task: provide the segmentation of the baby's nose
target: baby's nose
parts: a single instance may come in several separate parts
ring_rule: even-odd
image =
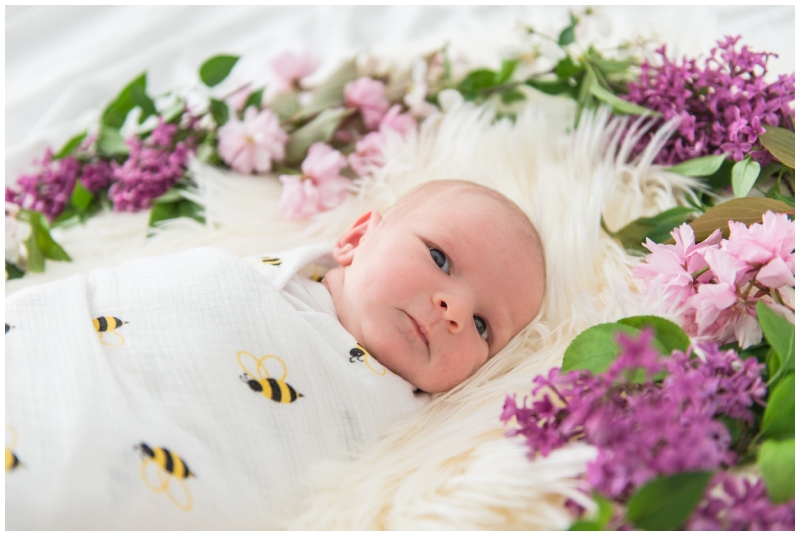
[[[463,299],[453,295],[439,294],[434,298],[437,305],[440,309],[442,313],[444,321],[446,322],[448,331],[455,334],[460,332],[466,324],[468,309],[467,305]]]

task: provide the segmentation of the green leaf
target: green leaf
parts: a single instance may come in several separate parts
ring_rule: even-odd
[[[205,61],[201,66],[199,72],[200,77],[204,84],[209,87],[213,87],[219,84],[228,76],[240,57],[239,56],[225,55],[217,55]]]
[[[792,169],[795,169],[794,157],[795,139],[795,135],[792,131],[779,127],[775,127],[768,125],[764,125],[766,132],[759,135],[759,140],[764,147],[781,162]]]
[[[494,85],[499,85],[504,83],[511,78],[517,66],[519,59],[511,59],[509,60],[503,60],[499,71],[495,75],[494,81]]]
[[[160,222],[181,217],[186,217],[194,219],[201,223],[205,223],[205,219],[202,213],[203,209],[202,206],[190,200],[182,198],[179,190],[173,189],[168,194],[167,201],[161,202],[155,202],[151,210],[148,226],[153,227]],[[178,193],[179,199],[175,200],[175,193]]]
[[[253,106],[258,109],[262,108],[261,107],[264,89],[262,88],[258,90],[250,93],[247,98],[244,104],[243,109],[244,110],[251,106]]]
[[[53,157],[54,160],[60,159],[70,155],[80,146],[81,142],[85,139],[87,135],[86,131],[71,138]]]
[[[642,486],[629,501],[627,517],[636,527],[647,530],[676,530],[686,522],[700,501],[711,477],[712,472],[686,472],[663,477],[659,477]]]
[[[122,127],[129,112],[137,105],[133,97],[134,87],[144,92],[146,91],[147,77],[146,73],[142,73],[128,84],[120,93],[114,101],[104,110],[101,120],[102,125],[105,125],[114,129],[118,129]]]
[[[749,156],[733,165],[731,181],[735,197],[740,198],[746,197],[755,183],[759,175],[761,168],[759,163],[754,161]]]
[[[176,99],[176,101],[163,111],[161,115],[162,118],[165,123],[171,123],[176,121],[182,116],[184,111],[186,108],[185,102],[181,99]]]
[[[71,261],[71,259],[61,246],[54,241],[49,232],[49,225],[45,216],[39,212],[26,210],[21,210],[18,217],[29,224],[31,228],[31,233],[29,237],[25,242],[28,252],[28,268],[33,272],[39,273],[44,271],[45,262],[45,258],[60,261]]]
[[[131,97],[134,103],[141,108],[142,112],[139,118],[139,124],[142,124],[148,117],[157,113],[155,105],[151,98],[146,93],[145,89],[137,84],[131,87]]]
[[[691,219],[698,211],[692,207],[674,207],[652,217],[646,217],[635,220],[616,232],[610,231],[605,225],[604,221],[600,221],[604,229],[611,236],[619,240],[625,249],[633,251],[648,251],[641,245],[648,237],[656,243],[662,243],[670,238],[669,233],[675,228]]]
[[[584,70],[582,66],[573,62],[571,57],[568,55],[557,63],[555,71],[556,75],[561,79],[569,78],[573,76],[582,70]]]
[[[599,531],[603,530],[603,526],[596,521],[578,520],[566,530],[571,531]]]
[[[776,378],[778,373],[782,370],[782,366],[781,359],[777,353],[774,349],[770,348],[767,354],[765,360],[768,368],[769,378]]]
[[[782,439],[794,436],[795,428],[795,374],[789,374],[774,387],[770,391],[762,423],[762,433],[765,438]]]
[[[496,74],[494,71],[487,69],[478,69],[469,73],[458,86],[458,90],[463,93],[470,93],[478,90],[490,88],[496,85]]]
[[[590,85],[589,90],[597,99],[611,106],[615,112],[622,114],[643,115],[649,115],[662,116],[662,114],[624,100],[618,97],[611,92],[601,86],[596,82]]]
[[[558,44],[562,47],[573,43],[575,39],[574,32],[575,27],[578,23],[578,19],[570,12],[570,25],[563,30],[560,34],[558,40]]]
[[[173,203],[184,199],[184,198],[179,188],[172,188],[154,200],[154,204],[164,204]]]
[[[712,175],[719,170],[725,160],[726,154],[718,155],[705,156],[687,160],[665,170],[685,176],[692,177],[704,177]]]
[[[786,369],[793,371],[795,358],[795,328],[793,324],[777,313],[772,310],[764,303],[759,301],[756,308],[758,320],[767,341],[775,352],[782,368],[786,363]]]
[[[510,104],[517,101],[525,100],[525,95],[517,89],[510,89],[505,91],[501,95],[501,99],[504,104]]]
[[[292,91],[277,94],[273,99],[269,106],[272,111],[276,113],[278,117],[281,121],[285,121],[291,118],[300,110],[300,106],[296,92]]]
[[[769,210],[778,213],[794,214],[794,210],[786,204],[776,200],[764,198],[747,197],[731,200],[712,208],[692,222],[690,224],[694,230],[697,244],[710,236],[716,229],[720,229],[724,238],[728,237],[729,233],[728,220],[743,222],[747,225],[762,222],[762,215]]]
[[[290,164],[301,161],[305,156],[309,148],[313,143],[320,142],[328,142],[332,137],[336,129],[344,118],[352,113],[352,110],[340,109],[329,109],[322,112],[310,122],[292,133],[289,137],[286,148],[286,162]]]
[[[5,265],[6,267],[6,272],[8,275],[8,279],[11,280],[20,278],[24,277],[25,273],[24,271],[20,270],[17,266],[6,261]]]
[[[83,185],[80,180],[76,180],[73,192],[71,198],[71,204],[78,209],[85,210],[89,207],[93,199],[93,195]]]
[[[585,108],[589,103],[589,97],[592,95],[592,86],[598,86],[597,77],[590,65],[586,67],[584,75],[580,84],[577,100],[578,103],[581,108]]]
[[[300,116],[301,120],[310,117],[330,108],[344,105],[344,88],[346,84],[358,78],[358,71],[356,65],[355,59],[351,59],[342,64],[331,76],[316,89],[310,102],[302,111]]]
[[[591,327],[579,334],[570,344],[565,352],[561,372],[576,370],[588,370],[593,374],[604,372],[620,352],[620,348],[615,339],[617,333],[622,332],[632,336],[639,333],[638,329],[622,324],[614,322],[601,324]]]
[[[549,95],[558,95],[565,94],[573,99],[577,99],[577,87],[572,85],[565,79],[544,80],[535,78],[530,78],[524,82],[529,86]]]
[[[783,503],[795,495],[795,439],[791,438],[781,441],[769,440],[764,442],[759,450],[757,463],[763,477],[765,485],[773,503],[778,504]]]
[[[213,118],[218,127],[224,125],[228,121],[230,112],[227,103],[217,99],[211,98],[209,104],[209,108]]]
[[[639,329],[648,326],[652,327],[655,331],[655,338],[664,348],[669,355],[675,350],[685,352],[688,348],[690,344],[690,339],[683,330],[678,325],[671,321],[661,317],[648,315],[646,316],[636,316],[624,318],[618,321],[619,323]]]
[[[121,135],[118,129],[102,124],[100,126],[97,144],[98,150],[101,155],[108,158],[112,158],[116,156],[123,156],[129,154],[130,149]]]
[[[776,186],[779,184],[777,183],[767,192],[767,197],[783,202],[793,208],[795,207],[795,198],[788,196],[782,194]]]

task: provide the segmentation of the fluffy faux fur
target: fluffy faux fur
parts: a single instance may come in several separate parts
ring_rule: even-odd
[[[460,386],[434,399],[424,413],[395,427],[382,441],[355,460],[321,462],[308,486],[308,500],[275,526],[300,529],[560,529],[571,523],[564,504],[568,497],[592,510],[592,503],[581,491],[580,476],[595,453],[592,447],[574,444],[531,461],[519,438],[506,438],[499,416],[506,394],[528,392],[532,377],[559,365],[570,340],[586,327],[630,315],[653,312],[653,306],[640,298],[629,269],[638,262],[600,229],[600,216],[615,230],[633,219],[672,207],[693,182],[649,164],[662,140],[669,134],[669,124],[637,162],[628,162],[637,129],[623,137],[623,123],[604,112],[585,114],[578,128],[573,129],[575,106],[563,99],[533,95],[516,120],[494,121],[494,112],[467,104],[458,104],[446,114],[429,117],[414,136],[389,138],[386,149],[388,163],[370,177],[356,181],[356,193],[337,208],[306,223],[288,222],[279,213],[280,183],[273,177],[246,177],[197,164],[192,167],[200,188],[191,196],[206,206],[207,225],[188,220],[170,221],[147,239],[147,214],[103,214],[82,226],[56,231],[56,238],[76,258],[74,263],[48,263],[47,273],[6,283],[6,294],[24,286],[116,264],[130,257],[168,253],[201,245],[213,245],[240,255],[273,252],[315,242],[332,242],[362,213],[373,208],[383,210],[417,183],[440,178],[462,178],[494,187],[518,203],[539,229],[545,250],[548,282],[543,308],[535,321],[499,354]]]

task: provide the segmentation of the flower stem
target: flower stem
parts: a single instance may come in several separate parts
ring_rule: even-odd
[[[706,272],[710,269],[710,266],[707,266],[703,268],[699,270],[698,270],[692,274],[693,279],[697,279],[698,277]]]

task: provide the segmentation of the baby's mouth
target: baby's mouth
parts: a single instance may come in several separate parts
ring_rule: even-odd
[[[429,345],[428,340],[426,336],[418,322],[410,315],[406,313],[409,318],[416,333],[421,339],[427,347]]]

